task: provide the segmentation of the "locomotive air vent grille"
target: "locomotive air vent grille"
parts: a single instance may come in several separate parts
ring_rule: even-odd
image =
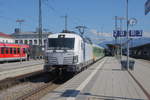
[[[64,59],[63,63],[66,64],[72,64],[73,62],[73,57],[64,57]]]
[[[50,64],[58,64],[57,58],[55,57],[50,57],[49,60]]]

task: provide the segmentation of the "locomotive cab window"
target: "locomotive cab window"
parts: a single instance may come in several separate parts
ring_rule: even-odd
[[[49,37],[48,42],[49,49],[56,49],[65,50],[63,49],[68,50],[74,49],[74,46],[75,38],[50,38]]]

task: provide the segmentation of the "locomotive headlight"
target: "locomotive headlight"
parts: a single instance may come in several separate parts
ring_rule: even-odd
[[[78,61],[78,56],[73,56],[73,63],[77,63]]]

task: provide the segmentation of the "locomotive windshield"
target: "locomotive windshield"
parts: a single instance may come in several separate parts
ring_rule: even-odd
[[[48,42],[49,48],[50,49],[58,49],[56,50],[60,49],[63,50],[64,49],[69,50],[74,49],[74,44],[75,38],[49,38],[48,40],[49,44]]]

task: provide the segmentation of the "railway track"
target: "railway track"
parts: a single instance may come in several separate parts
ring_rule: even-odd
[[[59,77],[56,78],[46,84],[43,85],[38,88],[34,89],[31,91],[23,95],[16,99],[17,100],[38,100],[49,92],[55,89],[61,85],[63,83],[68,80],[68,79],[62,82],[59,81],[63,81],[59,79]]]

